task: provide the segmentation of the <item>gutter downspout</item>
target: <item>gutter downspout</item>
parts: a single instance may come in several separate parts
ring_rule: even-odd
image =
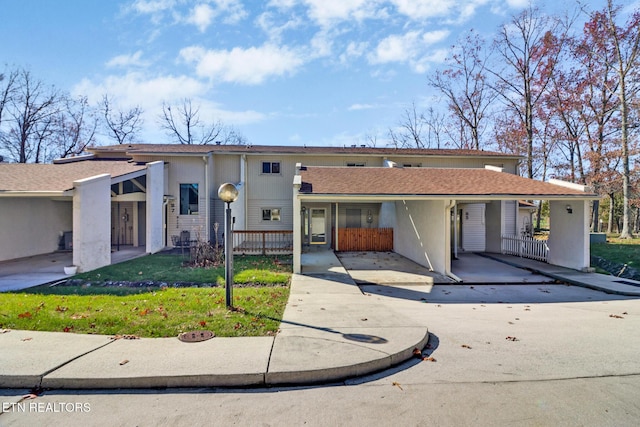
[[[449,226],[447,232],[449,236],[449,248],[447,248],[447,252],[446,256],[449,258],[446,263],[445,275],[451,278],[458,283],[463,281],[451,271],[451,260],[450,256],[451,252],[450,247],[451,249],[451,238],[450,240],[451,232],[450,234],[451,226],[451,209],[455,207],[457,203],[456,200],[451,200],[448,205],[445,206],[445,214],[449,222]],[[454,223],[454,229],[456,228]]]
[[[205,164],[205,226],[206,231],[205,236],[205,240],[210,242],[210,205],[209,182],[209,161],[213,155],[209,152],[207,155],[202,157]]]
[[[240,160],[240,178],[244,191],[243,190],[244,196],[243,201],[244,207],[244,211],[243,209],[244,215],[244,226],[245,230],[249,230],[248,223],[248,189],[246,184],[247,180],[247,158],[246,154],[242,154]]]

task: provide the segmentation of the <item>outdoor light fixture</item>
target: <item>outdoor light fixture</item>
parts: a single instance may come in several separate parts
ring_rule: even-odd
[[[568,214],[572,214],[572,207],[571,205],[567,205],[566,208],[566,210]]]
[[[225,281],[226,305],[229,310],[233,308],[232,302],[233,302],[232,292],[233,282],[233,247],[232,228],[231,203],[238,199],[238,191],[234,184],[230,183],[223,183],[218,190],[218,197],[226,203],[225,218],[225,233],[224,237],[225,255]]]

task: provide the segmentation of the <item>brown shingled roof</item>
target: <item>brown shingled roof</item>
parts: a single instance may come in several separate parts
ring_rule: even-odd
[[[311,194],[352,195],[378,195],[467,196],[589,196],[588,193],[540,181],[529,179],[512,174],[485,169],[457,168],[424,168],[332,167],[308,167],[300,172],[302,180],[301,193]]]
[[[407,148],[398,149],[394,148],[368,147],[357,146],[353,147],[290,146],[264,145],[195,145],[173,144],[131,144],[129,145],[117,145],[94,147],[88,150],[97,153],[112,153],[147,154],[151,153],[174,154],[240,153],[273,154],[312,154],[335,155],[347,154],[358,155],[386,155],[455,156],[485,156],[518,158],[519,156],[497,152],[465,149],[429,149]]]
[[[73,188],[73,181],[107,173],[113,178],[133,172],[145,169],[146,165],[138,165],[122,161],[79,161],[65,164],[0,164],[0,194],[4,191],[20,191],[62,192]]]

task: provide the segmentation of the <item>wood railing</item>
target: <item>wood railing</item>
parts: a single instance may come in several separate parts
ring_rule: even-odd
[[[233,230],[233,250],[234,254],[259,254],[263,255],[278,254],[289,254],[293,253],[293,230],[287,230],[249,231],[247,230]]]
[[[520,257],[533,259],[545,262],[547,262],[549,249],[545,240],[540,240],[529,237],[524,237],[513,235],[503,235],[501,247],[503,254],[520,256]]]
[[[338,228],[338,240],[337,251],[393,251],[393,228]]]

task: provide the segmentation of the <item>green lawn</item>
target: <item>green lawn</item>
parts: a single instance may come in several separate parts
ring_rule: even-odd
[[[607,243],[593,244],[591,246],[591,255],[598,256],[612,262],[629,265],[631,267],[638,269],[640,268],[640,238],[628,239],[618,239],[617,236],[607,236]]]
[[[74,276],[74,278],[97,283],[108,281],[154,281],[171,283],[180,282],[206,284],[224,284],[224,265],[213,267],[204,268],[182,267],[183,259],[180,255],[160,254],[154,254],[134,259],[126,262],[105,267]],[[291,256],[234,256],[234,283],[243,284],[287,284],[291,273]]]
[[[76,286],[42,286],[0,295],[0,328],[116,335],[133,335],[143,337],[171,337],[183,332],[197,330],[211,330],[218,336],[262,336],[274,334],[277,330],[289,295],[290,257],[235,257],[234,269],[236,286],[233,290],[233,311],[226,308],[224,286],[172,287],[172,283],[217,284],[224,282],[224,267],[200,268],[182,267],[182,257],[174,255],[151,255],[75,276],[84,283]],[[138,282],[149,281],[167,283],[160,286],[105,286],[106,281],[123,281]]]

